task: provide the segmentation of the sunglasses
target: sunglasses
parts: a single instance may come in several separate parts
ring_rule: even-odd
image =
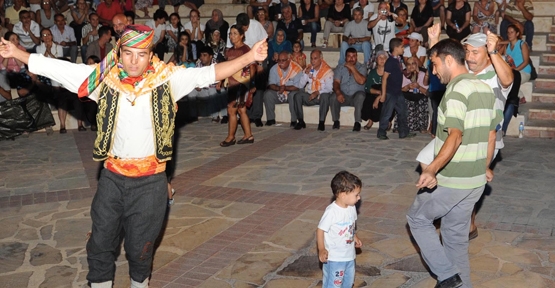
[[[50,36],[52,36],[52,34],[42,34],[43,37]]]

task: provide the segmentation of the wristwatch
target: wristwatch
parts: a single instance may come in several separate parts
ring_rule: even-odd
[[[488,51],[488,54],[493,55],[498,54],[498,50],[494,50],[492,51]]]

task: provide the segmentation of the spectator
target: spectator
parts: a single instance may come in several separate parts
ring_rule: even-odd
[[[249,64],[227,79],[228,87],[227,113],[229,118],[228,127],[228,134],[225,140],[219,144],[222,147],[227,147],[236,144],[245,144],[254,143],[254,137],[252,133],[249,120],[246,109],[249,104],[250,98],[256,89],[251,80],[255,77],[256,69],[254,64]],[[243,42],[245,38],[245,29],[232,25],[230,28],[230,32],[228,40],[234,45],[226,51],[226,60],[230,61],[250,51],[250,47]],[[241,126],[244,132],[243,138],[238,141],[234,140],[238,124],[238,119],[237,114],[239,113]],[[247,20],[248,16],[243,13]]]
[[[470,27],[471,9],[469,4],[463,0],[457,0],[451,3],[447,9],[446,18],[447,28],[446,32],[449,37],[458,41],[459,42],[466,37],[471,33]]]
[[[180,17],[178,13],[172,13],[169,17],[170,23],[166,25],[166,32],[165,36],[166,38],[166,42],[167,52],[173,52],[177,45],[178,41],[178,34],[186,30],[185,29],[181,22]]]
[[[126,25],[134,25],[135,23],[135,18],[136,14],[132,11],[126,11],[125,10],[124,15],[126,18]]]
[[[196,45],[191,43],[189,34],[187,32],[183,32],[179,34],[179,40],[178,45],[175,50],[168,62],[169,63],[173,63],[179,66],[181,65],[188,66],[188,63],[194,63],[197,59],[196,55],[197,55]]]
[[[250,4],[247,7],[247,13],[249,17],[249,19],[253,19],[256,14],[261,10],[265,10],[268,14],[269,10],[269,7],[272,2],[272,0],[250,0]]]
[[[419,70],[419,61],[417,57],[410,57],[405,61],[406,71],[403,76],[402,90],[407,109],[407,122],[409,131],[418,131],[426,134],[428,126],[428,98],[426,97],[428,85],[424,85],[425,72]],[[394,130],[398,125],[397,120],[394,126]]]
[[[303,32],[311,32],[311,47],[316,47],[316,42],[317,32],[321,31],[320,17],[319,15],[320,11],[319,9],[319,5],[315,3],[311,0],[302,0],[301,4],[299,4],[298,14],[298,18],[301,19],[303,27]],[[368,1],[364,0],[362,1]]]
[[[471,27],[472,33],[482,33],[487,34],[488,30],[495,34],[497,31],[497,27],[495,23],[495,4],[493,0],[481,0],[474,3],[474,7],[472,16],[473,22],[471,23]]]
[[[375,99],[380,97],[382,91],[381,86],[384,69],[385,64],[389,56],[385,51],[381,50],[376,53],[376,67],[370,71],[370,72],[367,76],[365,86],[366,97],[364,101],[363,106],[361,113],[361,119],[369,122],[364,126],[364,130],[368,130],[372,127],[374,122],[380,121],[380,116],[383,104],[377,100],[378,105],[375,108],[374,105]]]
[[[299,42],[303,45],[303,26],[301,20],[293,17],[292,11],[290,6],[286,6],[282,8],[282,19],[279,20],[276,29],[281,29],[285,31],[286,35],[286,39],[292,43]]]
[[[305,68],[300,80],[299,87],[306,87],[305,89],[301,88],[294,96],[294,111],[298,121],[294,128],[296,131],[307,127],[304,121],[303,105],[308,106],[319,105],[319,118],[318,131],[325,131],[325,121],[329,107],[329,103],[333,90],[333,71],[325,61],[324,61],[322,52],[316,49],[310,53],[310,64]]]
[[[219,30],[213,30],[212,35],[210,38],[211,42],[205,44],[208,46],[213,49],[213,56],[216,60],[217,64],[218,63],[225,61],[225,52],[226,46],[225,42],[222,38],[221,40],[220,34],[221,34]]]
[[[91,56],[96,56],[101,59],[104,59],[107,54],[113,49],[113,45],[110,43],[112,36],[110,27],[104,26],[99,29],[98,34],[99,38],[90,43],[87,48],[86,53],[86,60]]]
[[[504,12],[500,14],[503,19],[500,25],[500,33],[503,38],[508,40],[507,29],[510,24],[516,25],[519,31],[524,31],[524,35],[526,35],[526,42],[531,51],[532,47],[534,34],[534,25],[533,21],[534,15],[534,9],[532,1],[528,0],[507,0]]]
[[[236,23],[237,27],[243,30],[244,34],[244,44],[250,47],[259,41],[268,38],[268,34],[262,25],[257,20],[249,19],[247,13],[241,13],[236,16]],[[228,48],[232,47],[231,41],[228,38],[227,43]],[[230,30],[226,32],[229,34]],[[243,35],[243,33],[240,34]]]
[[[160,9],[155,11],[152,20],[149,20],[144,24],[154,30],[153,47],[154,52],[161,61],[163,61],[166,48],[165,41],[165,36],[166,26],[165,24],[168,18],[168,16],[166,12]]]
[[[11,83],[14,75],[24,75],[24,63],[14,58],[4,58],[0,55],[0,96],[6,100],[12,100],[11,91],[11,87],[17,87],[17,83]],[[20,43],[19,37],[15,33],[11,32],[7,32],[2,38],[15,44],[20,50],[26,50]],[[23,95],[18,91],[19,96]]]
[[[185,31],[191,36],[191,42],[197,46],[200,49],[205,44],[203,43],[204,35],[205,25],[200,23],[200,14],[198,10],[190,10],[189,17],[190,21],[184,24]]]
[[[397,17],[393,20],[395,20],[395,37],[396,37],[403,40],[403,45],[406,45],[405,46],[409,44],[409,39],[406,37],[414,31],[414,27],[409,23],[408,18],[408,11],[401,7],[397,11]]]
[[[345,55],[348,48],[353,48],[359,52],[363,52],[364,56],[364,62],[366,65],[369,61],[371,55],[372,49],[370,42],[371,38],[371,32],[367,29],[368,25],[368,21],[363,19],[363,12],[362,8],[358,7],[353,10],[353,21],[348,22],[345,26],[344,32],[342,38],[340,53],[339,65],[345,63]]]
[[[41,9],[41,0],[28,0],[27,2],[29,10],[30,11],[34,13],[39,10]],[[7,1],[4,1],[0,2],[4,4]],[[25,6],[27,6],[26,4]]]
[[[382,79],[382,92],[379,97],[375,100],[373,107],[378,107],[378,102],[384,103],[383,108],[381,112],[377,137],[381,140],[385,140],[389,139],[386,134],[387,129],[389,124],[389,120],[392,115],[394,110],[397,112],[397,118],[399,126],[399,138],[410,138],[415,136],[416,134],[410,132],[407,123],[407,107],[401,90],[403,78],[403,72],[401,66],[401,61],[400,57],[404,51],[401,40],[397,38],[391,39],[389,44],[390,56],[386,62]]]
[[[40,26],[35,21],[31,20],[30,12],[26,10],[22,10],[19,14],[20,21],[13,26],[13,32],[19,37],[21,46],[25,48],[27,52],[34,53],[37,45],[40,44]]]
[[[8,7],[5,10],[5,20],[6,26],[8,30],[12,30],[16,22],[17,24],[17,20],[21,20],[20,17],[20,12],[25,11],[29,11],[29,9],[28,8],[24,6],[25,2],[24,0],[14,0],[13,5],[14,6]]]
[[[92,12],[89,16],[89,23],[83,26],[81,34],[82,38],[81,55],[82,59],[87,59],[86,54],[87,49],[89,44],[98,39],[99,35],[98,31],[102,26],[99,22],[98,14]]]
[[[114,32],[115,32],[116,40],[120,38],[119,37],[123,32],[124,31],[126,26],[130,25],[127,18],[125,14],[117,14],[112,18],[111,22]]]
[[[200,7],[204,4],[204,0],[177,0],[178,2],[182,2],[183,4],[183,5],[192,10],[196,10],[198,11]],[[178,5],[175,5],[174,3],[174,8],[176,13],[177,13]]]
[[[275,33],[274,32],[274,27],[273,22],[269,20],[268,14],[265,10],[261,9],[260,9],[255,16],[255,19],[260,22],[266,31],[268,35],[268,38],[273,38]]]
[[[69,26],[73,28],[78,46],[82,43],[82,29],[87,23],[89,19],[89,15],[93,12],[89,7],[85,0],[77,0],[76,6],[71,9],[71,15],[74,20],[70,22]],[[45,0],[48,1],[53,1],[51,0]],[[85,60],[87,59],[82,59]]]
[[[41,3],[41,8],[36,15],[36,22],[40,25],[41,29],[44,28],[50,28],[55,25],[55,16],[56,12],[55,11],[52,7],[50,0],[46,0],[42,2]]]
[[[327,19],[324,26],[324,36],[322,48],[326,48],[328,43],[329,36],[331,32],[336,33],[340,33],[344,32],[344,25],[348,23],[351,19],[351,15],[349,5],[345,5],[344,0],[336,0],[335,5],[330,7],[328,12]]]
[[[121,6],[124,11],[124,13],[127,12],[131,12],[135,13],[135,1],[133,0],[123,0],[119,3],[121,3]]]
[[[388,8],[389,4],[385,2],[381,2],[378,6],[378,12],[371,17],[368,24],[368,29],[372,29],[374,39],[375,49],[378,50],[382,50],[389,51],[389,46],[390,40],[395,37],[395,21],[391,18],[393,18],[391,13]]]
[[[223,14],[220,9],[215,9],[212,11],[212,15],[211,19],[206,22],[205,29],[205,38],[206,38],[205,42],[208,43],[213,42],[210,38],[213,33],[213,31],[218,30],[220,31],[220,36],[226,43],[228,35],[229,24],[226,20],[225,22]]]
[[[334,0],[318,0],[318,4],[320,9],[320,17],[327,19],[328,11],[329,13],[329,8],[334,5]]]
[[[445,29],[445,7],[444,0],[431,0],[431,4],[433,11],[433,17],[440,17],[441,29]]]
[[[366,64],[359,63],[357,60],[357,51],[353,48],[348,48],[345,53],[346,62],[338,65],[334,72],[333,90],[336,96],[330,98],[330,106],[333,123],[333,129],[340,129],[340,106],[352,106],[355,108],[354,117],[355,122],[354,124],[353,131],[358,132],[361,128],[361,112],[365,96],[364,88],[367,73]]]
[[[427,53],[426,49],[421,45],[423,40],[422,35],[416,32],[412,32],[408,37],[409,41],[409,46],[405,47],[404,50],[403,58],[405,65],[410,58],[414,57],[418,60],[417,67],[423,67],[426,59]]]
[[[300,42],[296,41],[298,42],[293,43],[293,51],[291,54],[291,59],[298,64],[304,69],[306,68],[306,57],[304,53]]]
[[[392,0],[390,1],[389,10],[390,12],[396,14],[397,10],[400,8],[405,8],[408,12],[408,6],[405,4],[400,0]]]
[[[363,10],[363,20],[368,20],[374,13],[374,4],[369,2],[369,0],[360,0],[354,4],[352,13],[354,13],[354,9],[358,7],[362,8]]]
[[[69,4],[69,0],[58,0],[54,2],[52,2],[52,3],[57,13],[61,13],[65,15],[64,13],[69,10],[70,6]]]
[[[97,7],[96,11],[99,17],[100,22],[102,25],[106,25],[110,26],[112,22],[112,20],[116,14],[123,14],[124,12],[120,4],[117,0],[104,0],[104,2],[101,2]]]
[[[291,57],[290,53],[286,51],[281,51],[278,56],[278,65],[275,65],[270,69],[267,90],[264,92],[263,101],[265,107],[267,123],[264,125],[269,126],[276,124],[275,117],[275,104],[288,103],[289,105],[289,110],[291,114],[291,122],[290,127],[294,128],[298,121],[294,108],[294,94],[298,91],[300,86],[299,84],[302,74],[302,68],[296,63],[291,61]]]
[[[269,42],[268,53],[269,63],[268,67],[273,67],[277,63],[279,54],[284,51],[291,53],[292,51],[292,45],[290,41],[286,40],[286,34],[282,29],[278,29],[275,34],[273,40]]]
[[[412,27],[414,27],[414,31],[420,33],[423,38],[423,43],[428,44],[428,35],[427,30],[433,23],[433,9],[430,2],[426,0],[419,0],[413,9],[411,14],[411,18],[410,22]]]
[[[521,85],[526,82],[530,81],[531,68],[530,61],[530,50],[526,42],[521,39],[521,32],[517,25],[512,24],[508,26],[507,37],[509,42],[506,49],[507,58],[512,65],[512,68],[520,72],[521,76]],[[523,97],[522,93],[519,93],[519,97]]]
[[[77,44],[74,32],[72,28],[67,25],[65,18],[63,14],[56,14],[55,19],[56,25],[50,28],[53,36],[54,42],[63,47],[64,57],[70,57],[72,63],[76,63],[77,55]]]
[[[148,8],[152,7],[153,1],[154,0],[136,0],[135,3],[135,9],[138,10],[142,11],[144,14],[143,18],[149,19],[150,17],[148,10]]]
[[[294,3],[287,0],[279,0],[279,3],[277,3],[271,7],[269,12],[270,18],[268,19],[272,19],[274,21],[279,21],[281,16],[282,10],[285,7],[291,7],[292,14],[296,16],[297,16],[297,12],[296,7]]]

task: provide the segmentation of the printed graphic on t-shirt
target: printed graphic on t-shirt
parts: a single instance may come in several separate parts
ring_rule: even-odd
[[[354,226],[352,222],[343,222],[341,223],[337,223],[338,226],[343,227],[339,232],[339,236],[344,238],[346,244],[351,244],[354,240],[354,235],[355,231],[354,230]]]

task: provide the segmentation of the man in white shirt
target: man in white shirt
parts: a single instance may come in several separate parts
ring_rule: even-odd
[[[363,10],[363,18],[364,20],[368,20],[374,13],[374,4],[369,2],[368,0],[360,0],[360,1],[354,4],[352,13],[354,13],[354,9],[358,7],[361,7]]]
[[[382,45],[383,49],[378,49],[381,50],[389,51],[389,41],[395,37],[395,23],[393,19],[396,15],[389,11],[389,3],[385,2],[381,2],[378,6],[378,11],[369,19],[368,28],[372,30],[373,34],[374,42],[374,47],[379,48],[378,45]]]
[[[20,44],[29,52],[36,52],[36,47],[40,42],[40,25],[31,19],[30,12],[25,10],[26,11],[20,11],[19,16],[20,21],[14,25],[13,32],[18,35],[20,40]]]
[[[362,8],[359,7],[354,9],[353,16],[353,20],[346,24],[342,38],[340,53],[340,58],[338,64],[342,64],[345,63],[345,53],[348,48],[354,48],[359,52],[363,52],[364,56],[364,63],[367,64],[370,58],[371,54],[371,46],[370,42],[371,38],[371,32],[367,29],[368,21],[364,20],[363,21]]]
[[[63,47],[64,57],[68,57],[69,56],[72,63],[76,63],[77,55],[77,44],[76,39],[73,28],[66,25],[65,16],[62,14],[55,14],[55,25],[50,28],[52,33],[54,42],[59,45]]]
[[[294,95],[294,111],[298,120],[298,121],[294,129],[299,130],[307,127],[304,121],[303,105],[310,106],[319,105],[319,118],[318,131],[324,131],[325,129],[324,123],[329,109],[329,105],[331,94],[333,91],[333,71],[325,61],[324,62],[322,51],[315,49],[310,53],[310,63],[306,68],[300,79],[299,86],[302,89]]]
[[[241,13],[236,16],[236,25],[241,28],[245,31],[245,39],[244,43],[250,47],[261,40],[268,38],[268,35],[261,23],[253,19],[249,19],[248,15],[245,13]],[[228,36],[226,46],[229,48],[233,47]],[[229,28],[228,30],[228,34],[229,36]]]
[[[88,45],[99,38],[99,34],[98,31],[102,26],[99,21],[99,16],[95,13],[90,13],[88,19],[89,17],[89,21],[82,29],[82,39],[81,54],[83,62],[85,62],[87,58],[86,57],[86,53]],[[113,30],[116,30],[115,26]]]

